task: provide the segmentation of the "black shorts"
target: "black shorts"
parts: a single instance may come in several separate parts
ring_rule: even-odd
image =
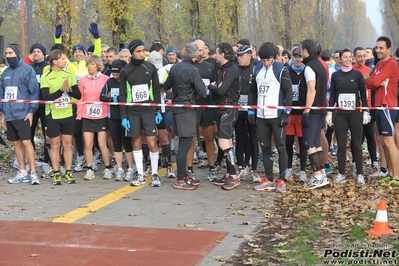
[[[46,116],[47,132],[47,136],[50,138],[54,138],[60,136],[61,134],[66,135],[73,135],[74,133],[74,128],[75,122],[74,117],[65,118],[63,119],[54,119],[50,116]]]
[[[29,120],[24,121],[24,119],[20,119],[18,120],[8,121],[6,122],[7,126],[7,139],[10,141],[26,140],[30,140],[31,138],[31,130],[29,122]]]
[[[97,119],[90,119],[82,118],[82,132],[97,132],[108,131],[108,124],[107,119],[109,118]]]
[[[161,124],[160,122],[157,126],[156,124],[158,130],[163,130],[167,129],[166,118],[165,113],[161,113],[163,120],[162,118]]]
[[[218,110],[216,115],[217,119],[218,133],[219,138],[226,139],[231,139],[233,135],[235,123],[237,120],[239,113],[240,112],[236,109],[228,109],[224,110]]]
[[[216,119],[215,114],[215,109],[211,108],[198,108],[196,109],[197,115],[197,126],[213,126]]]
[[[196,111],[186,111],[188,112],[178,113],[174,113],[173,116],[173,129],[176,136],[181,137],[193,137],[197,136],[196,121]]]
[[[142,114],[129,115],[128,118],[130,122],[130,131],[126,131],[126,136],[134,138],[139,138],[142,134],[142,130],[144,130],[146,136],[157,136],[157,128],[155,122],[155,113],[151,112],[152,113]]]
[[[122,152],[122,147],[124,148],[126,153],[131,152],[133,151],[132,144],[132,140],[130,137],[126,137],[125,134],[125,129],[122,127],[120,119],[108,119],[108,125],[111,136],[113,143],[115,152]]]

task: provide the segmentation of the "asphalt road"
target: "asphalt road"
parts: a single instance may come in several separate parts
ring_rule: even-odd
[[[85,172],[75,173],[76,184],[64,184],[60,186],[52,186],[52,179],[43,179],[41,185],[33,186],[28,183],[16,184],[8,184],[7,179],[12,177],[13,173],[1,171],[0,176],[0,192],[3,196],[0,205],[0,220],[33,221],[41,221],[83,224],[110,225],[133,227],[162,228],[194,230],[207,230],[228,232],[227,236],[203,259],[201,265],[220,265],[219,259],[224,260],[234,254],[239,247],[262,222],[265,211],[265,202],[272,202],[277,195],[273,193],[262,193],[253,190],[253,184],[248,180],[242,181],[240,187],[231,191],[226,191],[206,180],[208,169],[199,169],[194,165],[194,170],[201,183],[197,190],[191,191],[174,190],[172,186],[175,179],[161,178],[162,187],[151,187],[149,177],[145,185],[138,187],[132,187],[126,182],[119,182],[101,179],[101,173],[105,166],[100,165],[96,179],[89,181],[82,180]],[[165,169],[159,169],[160,177],[166,174]]]

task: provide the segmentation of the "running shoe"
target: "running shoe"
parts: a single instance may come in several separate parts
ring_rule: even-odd
[[[53,173],[53,168],[47,163],[43,163],[42,167],[43,173],[41,174],[41,178],[47,178],[51,177],[51,176]]]
[[[109,180],[113,178],[113,173],[112,175],[111,169],[107,168],[103,171],[103,179]]]
[[[153,174],[151,180],[151,186],[154,187],[159,187],[161,186],[161,182],[158,175],[157,174]]]
[[[189,170],[188,172],[187,170],[187,175],[190,177],[191,181],[192,184],[196,186],[199,186],[200,182],[199,180],[196,180],[196,176],[195,173],[194,173]]]
[[[345,183],[346,181],[346,176],[342,174],[338,174],[335,179],[334,182],[335,183]]]
[[[330,183],[326,176],[324,174],[321,179],[317,179],[315,178],[311,179],[309,183],[308,184],[308,190],[313,189],[325,186],[330,184]]]
[[[377,161],[373,161],[375,162],[372,162],[372,169],[376,169],[376,170],[380,169],[379,163]]]
[[[56,172],[58,173],[54,173],[53,178],[53,185],[62,185],[62,176],[60,172]]]
[[[145,170],[144,171],[144,176],[149,176],[153,173],[152,172],[151,166],[147,165]]]
[[[115,181],[122,181],[124,173],[124,170],[121,168],[117,170],[115,178]]]
[[[130,182],[133,180],[134,174],[135,173],[134,169],[131,169],[130,167],[126,173],[123,178],[123,181]]]
[[[399,186],[399,180],[392,178],[388,184],[391,185],[395,186]]]
[[[86,162],[85,156],[83,155],[84,156],[79,156],[77,159],[74,169],[74,171],[78,172],[82,171]]]
[[[287,191],[286,187],[286,183],[284,182],[285,181],[280,179],[276,182],[277,184],[276,192],[279,193],[286,193]]]
[[[359,174],[358,176],[357,174],[357,183],[358,185],[362,185],[365,184],[365,180],[363,175]]]
[[[217,179],[217,175],[215,170],[214,169],[209,171],[207,179],[211,182],[213,182]]]
[[[220,173],[222,168],[221,167],[221,166],[217,164],[216,166],[215,164],[215,171],[216,173]]]
[[[213,181],[214,184],[218,186],[221,186],[226,183],[228,176],[227,172],[222,178],[217,179]]]
[[[169,178],[176,178],[173,167],[172,165],[171,165],[167,167],[167,173],[166,177]]]
[[[94,171],[92,169],[88,169],[86,172],[85,177],[84,175],[84,180],[90,180],[95,178]]]
[[[276,190],[277,186],[276,182],[272,181],[269,181],[268,178],[264,178],[262,182],[254,187],[254,190],[258,191],[269,190]]]
[[[67,170],[63,167],[65,166],[60,165],[59,167],[59,171],[61,174],[61,176],[65,175],[66,171]]]
[[[392,178],[393,179],[390,175],[386,175],[386,176],[378,181],[379,184],[382,185],[386,185],[391,182]]]
[[[67,171],[64,175],[63,177],[65,178],[65,182],[69,184],[77,183],[76,182],[76,181],[71,171]]]
[[[261,176],[260,178],[259,174],[257,170],[251,170],[251,174],[249,175],[251,175],[252,183],[261,183],[262,181]]]
[[[383,177],[383,178],[388,176],[388,171],[386,172],[379,171],[373,174],[369,175],[369,177]]]
[[[189,176],[186,175],[183,179],[177,179],[174,184],[173,187],[175,189],[190,190],[194,190],[198,187],[192,184],[190,179]]]
[[[226,181],[221,187],[225,190],[231,190],[235,188],[240,186],[240,179],[233,176],[229,175]]]
[[[291,168],[287,169],[287,170],[285,174],[285,178],[288,182],[289,181],[293,179],[293,172],[292,168]]]
[[[40,181],[37,175],[36,171],[31,171],[30,175],[31,181],[31,185],[39,185],[40,183]]]
[[[325,167],[325,171],[327,175],[328,174],[332,173],[332,167],[330,163],[328,163],[328,167]]]
[[[199,168],[205,168],[209,166],[208,160],[206,159],[200,159],[197,166]]]
[[[307,176],[305,171],[300,171],[299,175],[299,179],[298,181],[300,184],[308,182],[307,181]]]
[[[31,182],[31,177],[28,175],[24,176],[20,174],[22,173],[19,171],[17,175],[13,178],[12,179],[8,179],[8,181],[10,184],[14,184],[21,183]]]

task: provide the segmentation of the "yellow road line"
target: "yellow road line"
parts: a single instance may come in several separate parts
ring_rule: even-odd
[[[146,182],[146,184],[137,187],[133,186],[127,185],[104,196],[94,201],[79,208],[57,218],[51,221],[53,222],[64,223],[72,223],[87,216],[112,203],[148,185],[151,182]],[[167,169],[163,168],[158,171],[158,175],[161,177],[166,175]],[[174,169],[176,169],[176,163],[173,164]]]

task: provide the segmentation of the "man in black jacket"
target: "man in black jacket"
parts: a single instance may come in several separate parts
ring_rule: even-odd
[[[324,154],[320,142],[320,133],[326,112],[325,110],[310,109],[310,107],[321,107],[326,106],[326,72],[322,64],[319,62],[317,54],[317,42],[311,39],[305,39],[302,43],[303,62],[306,66],[304,70],[304,74],[301,78],[299,92],[299,106],[306,106],[302,116],[303,137],[310,163],[315,176],[308,182],[308,189],[312,189],[325,186],[329,184],[329,182],[325,174]]]
[[[221,66],[217,73],[216,82],[211,83],[208,87],[216,104],[221,105],[237,105],[240,97],[239,84],[239,71],[237,66],[233,62],[235,57],[235,53],[232,47],[229,43],[220,43],[216,49],[216,60]],[[235,123],[238,117],[238,109],[227,109],[223,108],[216,111],[216,120],[218,128],[219,136],[218,144],[226,159],[227,171],[228,173],[220,179],[214,181],[214,185],[222,186],[223,189],[228,190],[234,189],[240,185],[240,178],[236,176],[236,172],[235,155],[232,140],[232,136]]]
[[[207,95],[205,85],[202,80],[198,69],[193,65],[199,52],[198,44],[194,43],[188,43],[185,48],[185,60],[172,66],[168,78],[164,84],[163,89],[168,93],[173,86],[173,104],[195,104],[195,98],[198,97],[205,98]],[[191,177],[187,172],[186,169],[187,154],[190,149],[192,143],[192,139],[197,136],[196,125],[196,110],[193,108],[174,108],[173,113],[174,117],[173,124],[175,133],[179,138],[179,145],[176,157],[177,167],[177,179],[174,185],[174,189],[195,190],[199,182]]]
[[[155,120],[155,115],[157,112],[157,107],[147,106],[128,106],[122,105],[120,108],[120,114],[122,121],[122,125],[127,131],[127,136],[133,138],[133,153],[137,168],[137,175],[134,176],[131,185],[138,186],[145,183],[143,166],[142,161],[143,161],[142,140],[141,141],[142,130],[144,130],[147,139],[147,143],[150,150],[150,154],[152,170],[152,179],[151,186],[158,187],[161,185],[157,172],[158,162],[159,157],[158,146],[156,141],[157,131]],[[140,40],[135,39],[129,43],[128,49],[132,55],[130,62],[120,72],[120,88],[119,101],[129,103],[160,103],[160,86],[156,67],[152,64],[144,61],[144,43]]]

